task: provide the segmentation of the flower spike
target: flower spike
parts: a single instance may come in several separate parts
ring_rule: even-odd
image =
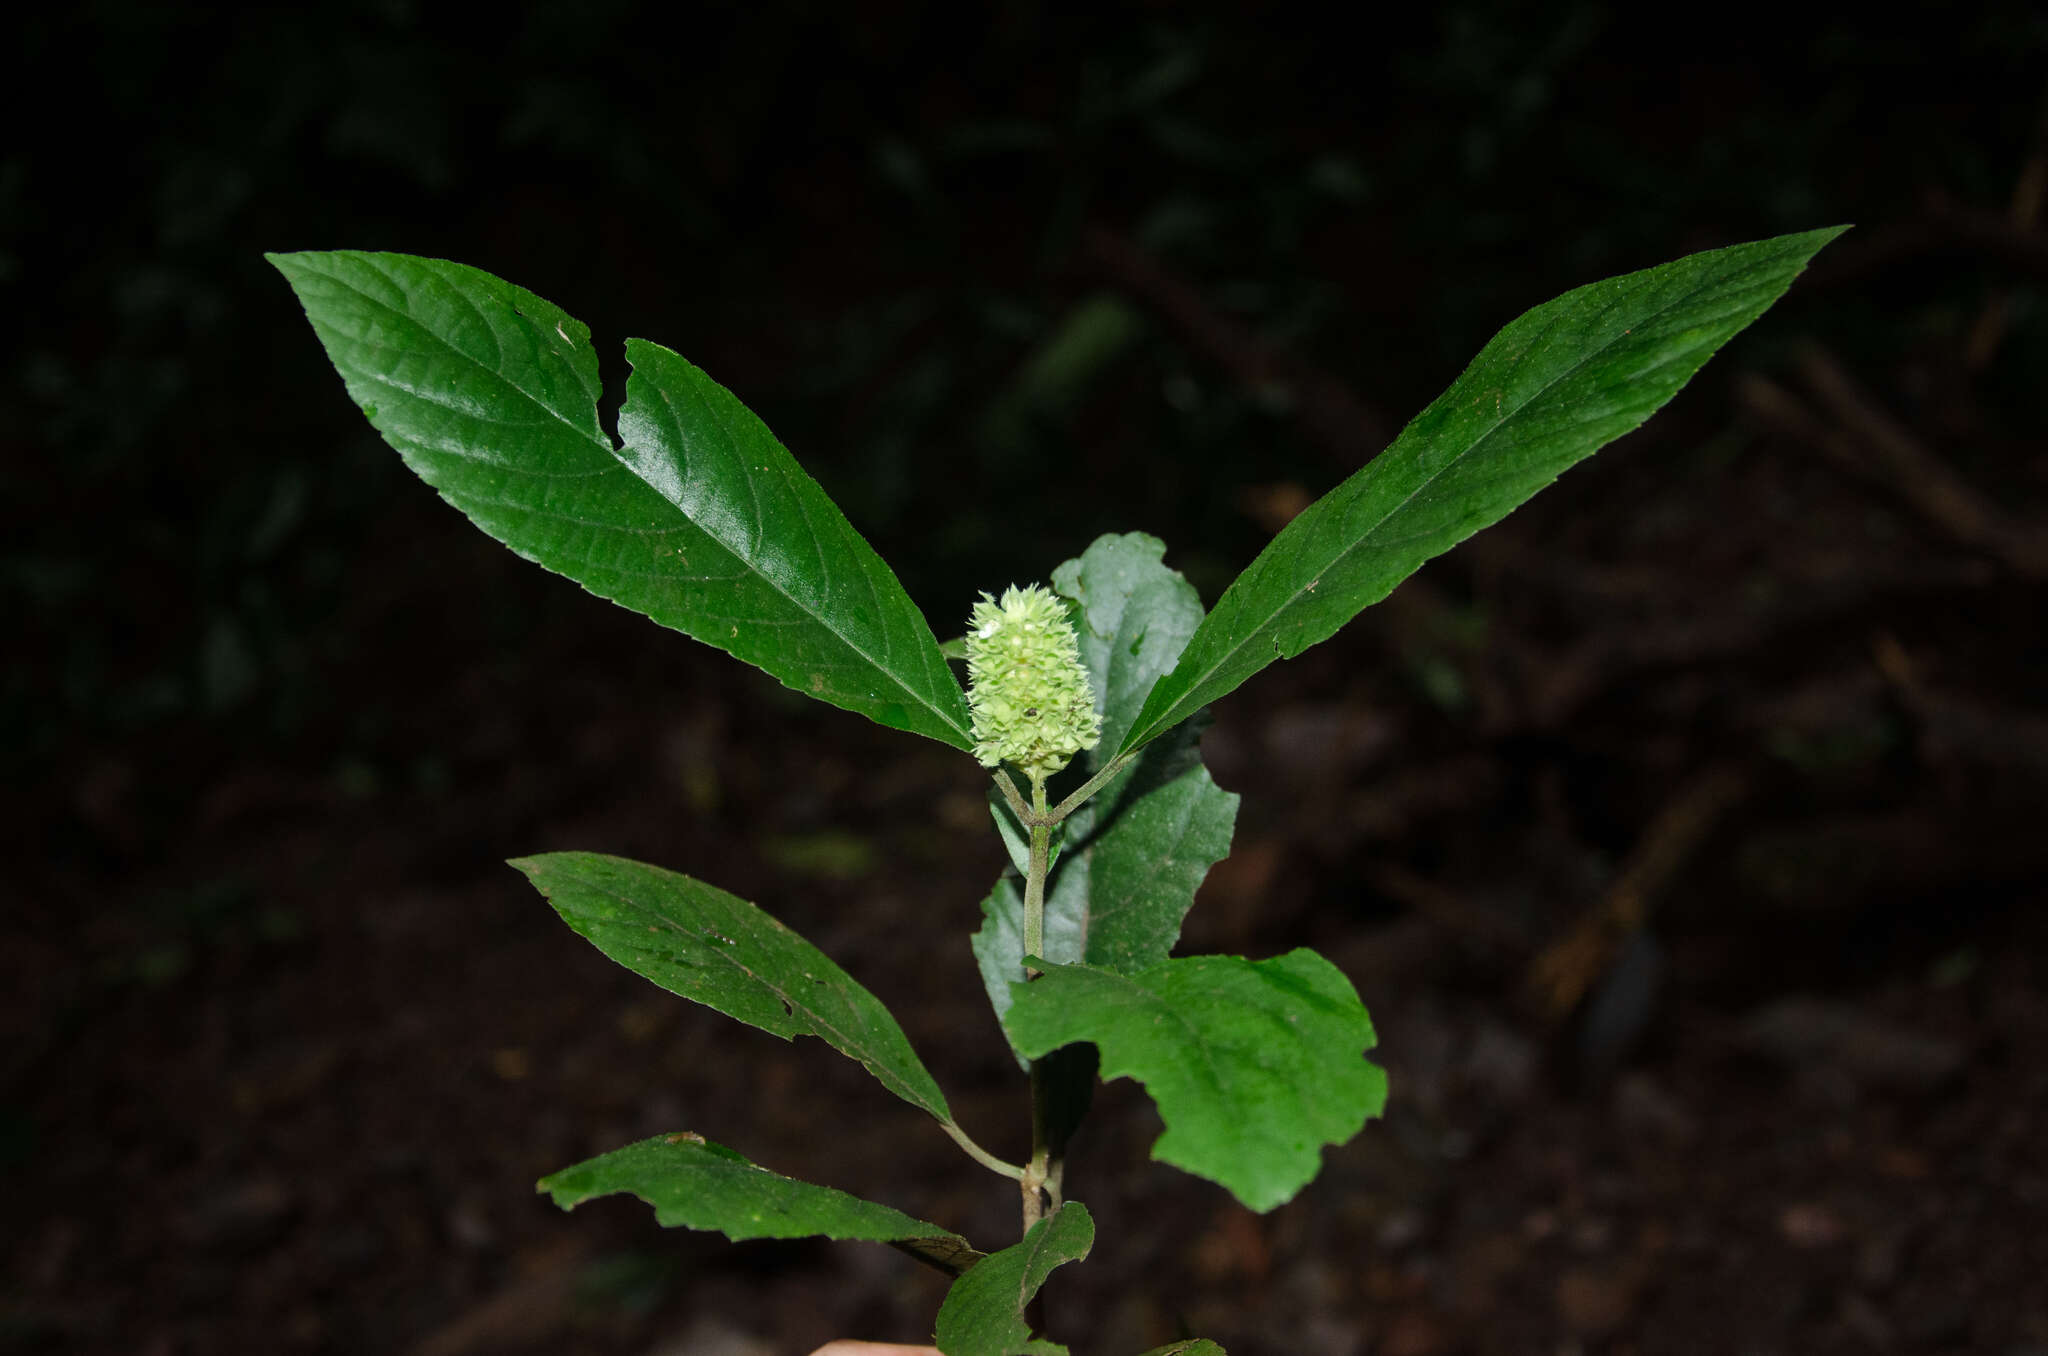
[[[1077,641],[1061,600],[1043,586],[1009,587],[998,600],[985,593],[972,611],[966,641],[969,683],[968,699],[977,760],[986,768],[1010,761],[1037,785],[1066,766],[1076,753],[1097,746],[1101,726],[1088,676],[1079,659]]]

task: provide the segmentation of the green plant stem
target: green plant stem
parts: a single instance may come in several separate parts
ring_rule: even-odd
[[[1064,799],[1047,814],[1048,822],[1054,824],[1061,822],[1124,769],[1137,754],[1137,749],[1117,756],[1093,775],[1081,786]]]
[[[941,1126],[950,1137],[976,1162],[996,1173],[1020,1181],[1026,1173],[1024,1168],[996,1157],[982,1148],[956,1124],[950,1121],[942,1121]]]
[[[998,768],[993,775],[994,782],[1006,802],[1022,824],[1028,827],[1034,815],[1029,804],[1023,797],[1013,778],[1006,769]]]
[[[1056,807],[1048,807],[1043,779],[1031,780],[1031,798],[1028,805],[1008,770],[998,769],[993,780],[1018,820],[1029,829],[1029,856],[1024,886],[1022,950],[1027,958],[1039,956],[1043,948],[1045,893],[1051,858],[1051,830],[1128,765],[1133,755],[1126,754],[1112,760]],[[1030,1070],[1032,1135],[1032,1155],[1017,1177],[1022,1199],[1023,1226],[1026,1231],[1060,1205],[1063,1192],[1063,1146],[1054,1145],[1049,1130],[1050,1090],[1040,1061],[1033,1061]],[[1026,962],[1025,980],[1037,980],[1043,972]]]
[[[1015,782],[1006,769],[998,769],[993,776],[997,788],[1020,822],[1028,828],[1043,824],[1051,826],[1062,822],[1120,772],[1138,755],[1136,750],[1114,758],[1056,806],[1046,810],[1041,787],[1034,803],[1027,803]]]
[[[1026,957],[1037,957],[1043,949],[1044,897],[1050,862],[1050,843],[1053,821],[1047,813],[1044,781],[1035,777],[1032,782],[1030,853],[1024,891],[1023,950]],[[1034,1061],[1030,1068],[1032,1155],[1020,1180],[1024,1231],[1028,1230],[1044,1216],[1042,1189],[1052,1174],[1047,1126],[1050,1096],[1040,1061]],[[1027,981],[1037,980],[1042,973],[1027,962],[1024,975]]]
[[[1051,830],[1055,821],[1047,815],[1044,783],[1040,778],[1032,781],[1032,802],[1030,819],[1030,851],[1023,901],[1023,950],[1026,957],[1037,957],[1043,950],[1043,922],[1045,890],[1050,863]],[[1040,972],[1026,965],[1026,979],[1035,979]]]

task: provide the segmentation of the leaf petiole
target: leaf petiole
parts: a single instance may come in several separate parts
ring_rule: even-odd
[[[981,1147],[957,1124],[949,1120],[940,1121],[942,1128],[970,1158],[998,1175],[1021,1181],[1025,1175],[1024,1168],[996,1157]]]
[[[1042,825],[1049,828],[1062,822],[1124,769],[1141,751],[1132,750],[1115,757],[1057,805],[1047,809],[1043,803],[1042,786],[1033,788],[1037,794],[1034,802],[1028,804],[1007,769],[998,769],[992,778],[997,789],[1024,827],[1034,829]]]

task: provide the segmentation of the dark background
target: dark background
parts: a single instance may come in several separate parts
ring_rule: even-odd
[[[1291,512],[1365,460],[1509,318],[1573,285],[1716,245],[1851,220],[1858,227],[1658,417],[1327,642],[1221,702],[1206,748],[1219,781],[1244,795],[1234,856],[1210,875],[1184,945],[1261,955],[1313,943],[1347,969],[1379,1022],[1393,1103],[1298,1201],[1262,1217],[1145,1159],[1157,1121],[1128,1084],[1105,1089],[1068,1179],[1101,1223],[1096,1255],[1050,1290],[1056,1336],[1108,1356],[1197,1332],[1251,1353],[2048,1351],[2048,973],[2044,591],[2048,458],[2043,14],[2025,2],[1858,18],[1638,6],[1451,4],[1334,29],[1319,14],[1159,4],[1055,15],[1034,6],[508,7],[489,17],[398,2],[265,13],[106,3],[16,21],[11,148],[0,159],[0,293],[11,316],[0,407],[6,876],[0,925],[0,1351],[533,1351],[775,1356],[840,1335],[920,1339],[940,1278],[874,1245],[743,1245],[662,1231],[625,1199],[562,1215],[530,1191],[543,1172],[641,1135],[681,1128],[1000,1244],[1016,1202],[920,1119],[815,1041],[786,1045],[654,991],[574,938],[501,859],[566,846],[643,855],[755,899],[818,942],[897,1009],[973,1133],[1022,1154],[1025,1103],[964,946],[1000,860],[968,759],[821,706],[514,559],[414,482],[352,407],[264,249],[375,247],[463,259],[533,289],[591,324],[614,387],[628,333],[691,356],[762,415],[882,552],[946,637],[979,590],[1044,576],[1102,531],[1150,530],[1210,600]]]

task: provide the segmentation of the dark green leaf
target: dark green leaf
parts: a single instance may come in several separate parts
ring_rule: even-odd
[[[1384,1071],[1361,1057],[1376,1039],[1369,1019],[1347,978],[1318,954],[1303,948],[1263,962],[1213,955],[1171,960],[1132,977],[1078,964],[1052,967],[1037,981],[1016,984],[1004,1025],[1018,1050],[1033,1059],[1075,1041],[1098,1046],[1104,1080],[1130,1075],[1145,1084],[1166,1126],[1152,1156],[1223,1185],[1250,1207],[1263,1212],[1287,1201],[1318,1172],[1323,1145],[1346,1142],[1385,1104]]]
[[[1222,595],[1169,674],[1154,687],[1119,748],[1138,748],[1238,686],[1272,661],[1295,655],[1332,634],[1360,610],[1382,598],[1425,561],[1507,514],[1571,466],[1641,423],[1671,398],[1716,350],[1777,300],[1815,252],[1847,228],[1830,228],[1711,251],[1576,289],[1517,318],[1491,341],[1456,382],[1365,467],[1297,516]]]
[[[894,575],[761,422],[724,388],[670,350],[644,340],[629,340],[625,349],[635,369],[620,418],[621,458],[696,528],[702,545],[714,553],[701,572],[722,586],[704,597],[704,638],[767,670],[796,689],[860,712],[885,725],[928,735],[966,750],[972,746],[964,694],[948,668],[929,627]],[[692,549],[677,541],[678,557]]]
[[[689,1133],[653,1137],[561,1170],[540,1181],[537,1188],[565,1210],[606,1194],[629,1193],[653,1207],[660,1225],[721,1232],[734,1241],[810,1237],[895,1243],[929,1260],[950,1258],[950,1269],[961,1273],[979,1257],[965,1240],[939,1227],[833,1189],[781,1176],[758,1166],[732,1150]]]
[[[295,289],[351,396],[408,465],[478,526],[522,555],[606,597],[760,667],[791,687],[890,726],[970,748],[966,704],[929,628],[896,578],[815,483],[744,406],[696,368],[656,344],[628,341],[634,368],[620,422],[626,446],[619,451],[598,423],[598,367],[586,327],[543,299],[471,267],[402,255],[336,252],[269,256]]]
[[[756,906],[688,876],[621,858],[585,852],[562,852],[513,861],[570,926],[614,960],[668,990],[779,1036],[815,1035],[861,1063],[893,1092],[948,1125],[953,1124],[945,1098],[888,1009],[822,952]]]
[[[952,1285],[937,1317],[935,1343],[946,1356],[1053,1356],[1067,1349],[1043,1340],[1032,1340],[1024,1311],[1055,1267],[1087,1256],[1095,1236],[1092,1218],[1081,1203],[1069,1200],[1057,1211],[1031,1227],[1021,1242],[986,1257]]]

